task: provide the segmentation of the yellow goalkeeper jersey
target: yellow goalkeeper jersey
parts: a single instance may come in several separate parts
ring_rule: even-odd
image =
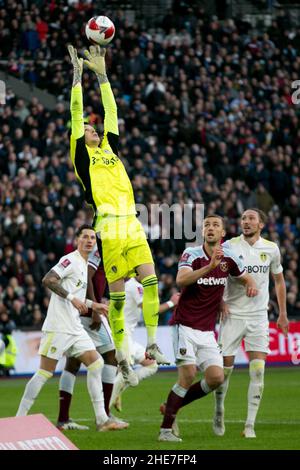
[[[85,144],[83,113],[83,100],[81,83],[72,88],[71,97],[71,127],[70,150],[71,157],[75,170],[77,176],[83,186],[87,203],[93,206],[95,214],[94,225],[104,216],[110,215],[119,216],[123,216],[136,214],[134,197],[132,186],[124,166],[118,155],[118,142],[119,136],[118,127],[117,108],[110,84],[107,82],[101,85],[101,95],[105,113],[104,124],[104,137],[99,147],[94,148],[90,147]]]

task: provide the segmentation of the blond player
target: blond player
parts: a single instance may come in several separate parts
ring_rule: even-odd
[[[286,310],[286,288],[280,258],[280,251],[276,244],[261,237],[261,232],[267,220],[266,216],[260,209],[248,209],[242,215],[241,221],[242,235],[225,242],[223,246],[231,249],[237,258],[245,263],[247,271],[254,278],[259,290],[257,297],[247,297],[243,289],[235,279],[230,277],[225,291],[222,312],[223,320],[220,331],[219,342],[224,360],[224,371],[225,379],[222,385],[215,392],[216,405],[213,423],[213,429],[216,435],[221,436],[225,433],[224,416],[224,402],[234,365],[234,359],[242,340],[245,340],[245,348],[249,355],[249,369],[250,381],[248,391],[248,411],[243,434],[247,438],[256,438],[254,427],[256,417],[260,404],[264,386],[264,373],[266,357],[268,353],[269,339],[268,311],[269,293],[269,279],[271,274],[274,279],[279,311],[278,325],[287,336],[288,328],[288,322]]]

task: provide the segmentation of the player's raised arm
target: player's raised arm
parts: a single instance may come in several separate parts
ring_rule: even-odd
[[[72,46],[68,44],[68,49],[73,67],[73,81],[71,93],[71,102],[70,106],[71,116],[71,135],[74,139],[78,139],[84,135],[83,105],[83,101],[81,81],[82,77],[83,65],[83,59],[78,58],[76,49]]]
[[[118,134],[119,136],[118,124],[117,107],[113,93],[106,73],[105,56],[106,50],[98,46],[90,46],[89,50],[84,51],[87,59],[83,62],[86,66],[95,72],[100,86],[102,100],[105,114],[104,121],[104,141],[107,137],[110,146],[115,154],[117,154]]]
[[[177,285],[181,288],[186,287],[197,282],[200,278],[204,277],[211,271],[217,267],[220,263],[224,254],[221,246],[219,245],[214,247],[211,259],[209,264],[197,270],[193,270],[189,263],[188,256],[188,252],[184,252],[181,259],[179,263],[179,268],[176,280]]]

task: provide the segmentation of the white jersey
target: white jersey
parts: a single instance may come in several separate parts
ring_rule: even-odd
[[[46,318],[41,331],[67,333],[73,335],[81,335],[84,330],[80,318],[79,311],[73,306],[71,302],[52,292]],[[80,300],[84,302],[86,298],[87,282],[87,263],[77,250],[59,259],[59,263],[52,268],[61,278],[61,286],[67,291]]]
[[[99,252],[96,244],[93,249],[93,251],[89,254],[88,261],[88,265],[92,267],[96,270],[97,270],[100,264],[101,260]]]
[[[270,273],[275,274],[280,274],[283,270],[280,258],[280,252],[278,246],[274,243],[260,237],[252,246],[245,240],[243,234],[224,243],[223,246],[230,248],[240,260],[244,262],[247,271],[255,280],[259,292],[256,297],[247,297],[245,287],[237,282],[234,278],[229,277],[227,285],[225,288],[224,299],[228,306],[232,318],[244,318],[248,316],[252,318],[256,316],[267,316],[267,312],[269,300],[269,283]]]
[[[139,321],[141,317],[142,310],[140,306],[143,300],[143,288],[142,284],[138,282],[135,278],[132,278],[125,283],[125,305],[124,309],[125,321],[126,330],[132,334]]]

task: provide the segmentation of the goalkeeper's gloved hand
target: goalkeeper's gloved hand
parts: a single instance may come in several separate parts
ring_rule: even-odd
[[[107,81],[106,70],[105,59],[106,49],[99,46],[90,46],[89,51],[87,50],[83,51],[85,55],[88,60],[84,60],[84,64],[89,68],[92,70],[105,81]]]
[[[71,60],[74,70],[74,72],[76,72],[80,74],[81,76],[83,69],[83,59],[81,58],[79,59],[77,55],[77,51],[72,45],[68,45],[68,50]]]

